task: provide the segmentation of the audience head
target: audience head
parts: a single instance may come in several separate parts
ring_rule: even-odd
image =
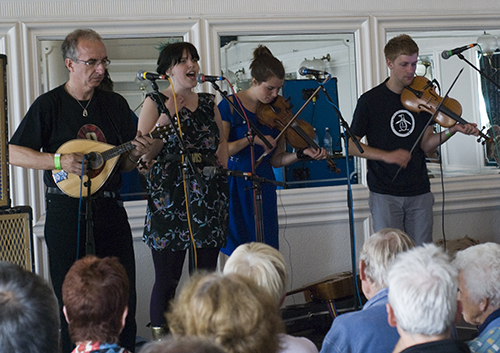
[[[89,341],[104,343],[118,343],[119,335],[124,326],[128,310],[127,306],[129,293],[129,282],[124,268],[117,258],[99,258],[90,255],[75,262],[66,275],[62,289],[65,316],[68,322],[70,337],[74,343]]]
[[[275,301],[264,291],[260,290],[252,280],[238,274],[233,273],[225,275],[215,273],[206,275],[194,275],[182,289],[176,300],[172,304],[172,309],[166,316],[169,327],[174,336],[190,336],[205,337],[213,340],[219,344],[229,353],[247,353],[276,352],[279,345],[279,339],[278,334],[283,332],[283,324]]]
[[[59,309],[57,301],[52,289],[44,280],[35,274],[27,271],[12,263],[0,261],[0,350],[6,352],[25,352],[36,353],[57,352],[59,348]]]
[[[410,36],[405,34],[402,34],[397,36],[390,39],[386,45],[384,49],[385,58],[393,62],[395,61],[398,56],[402,55],[406,55],[411,56],[419,53],[419,49],[416,43]]]
[[[399,254],[389,270],[388,277],[388,284],[389,288],[388,301],[389,320],[392,326],[396,326],[406,333],[430,336],[447,334],[454,320],[457,306],[457,270],[451,265],[448,255],[444,253],[442,249],[432,244],[426,244],[403,253]]]
[[[286,293],[286,287],[288,275],[285,260],[279,251],[272,247],[263,243],[254,242],[240,245],[235,250],[229,258],[224,267],[224,274],[237,273],[253,280],[263,289],[273,297],[279,307]]]
[[[260,85],[262,83],[267,81],[272,78],[276,77],[280,80],[284,80],[285,76],[285,70],[283,65],[271,52],[266,46],[260,45],[254,50],[253,59],[250,65],[251,73],[252,78],[255,79],[256,83]]]
[[[163,338],[159,341],[155,341],[147,344],[140,351],[140,353],[225,353],[224,349],[219,345],[213,341],[206,338],[198,337],[175,337],[169,336]]]
[[[94,42],[102,42],[102,37],[98,33],[91,29],[77,29],[67,35],[61,46],[61,51],[63,60],[69,59],[73,60],[78,59],[79,55],[78,48],[79,40],[86,40]]]
[[[453,263],[458,271],[458,300],[461,307],[464,320],[469,323],[476,325],[482,324],[489,315],[500,307],[500,245],[495,243],[486,243],[473,246],[458,252]]]
[[[166,74],[168,69],[169,69],[181,62],[181,60],[185,53],[188,53],[194,61],[199,61],[200,58],[196,48],[194,45],[188,42],[177,42],[166,45],[161,51],[157,61],[157,72],[160,74]]]
[[[387,287],[387,275],[389,266],[398,254],[406,251],[414,247],[414,242],[407,234],[400,230],[389,228],[385,228],[374,234],[365,241],[360,257],[361,262],[360,267],[363,267],[364,274],[373,287],[375,292]]]

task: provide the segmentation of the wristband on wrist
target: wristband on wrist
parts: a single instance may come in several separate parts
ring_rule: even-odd
[[[309,156],[305,155],[303,150],[297,150],[296,153],[296,155],[299,161],[304,161],[309,160]]]
[[[135,164],[138,164],[138,160],[133,160],[131,157],[130,153],[129,152],[128,156],[127,156],[130,161]]]
[[[61,162],[60,157],[61,159],[61,155],[60,153],[56,153],[55,155],[54,153],[54,166],[56,170],[62,170]]]
[[[451,134],[449,128],[446,128],[445,131],[445,135],[449,138],[453,136],[452,132]]]

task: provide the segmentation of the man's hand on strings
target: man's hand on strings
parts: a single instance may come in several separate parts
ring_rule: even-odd
[[[398,150],[390,151],[386,151],[382,160],[386,163],[391,164],[396,164],[403,168],[406,168],[408,163],[411,159],[411,154],[408,150],[402,149],[396,149]]]
[[[477,124],[473,123],[469,123],[464,125],[459,123],[449,128],[451,134],[453,134],[456,132],[460,132],[466,135],[471,135],[478,136],[480,132],[478,128],[477,129]]]

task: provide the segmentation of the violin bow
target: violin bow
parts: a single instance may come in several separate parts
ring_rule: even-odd
[[[282,129],[275,139],[277,141],[278,141],[288,128],[291,126],[298,116],[305,108],[314,97],[319,91],[321,89],[322,85],[326,83],[330,79],[329,75],[316,89],[310,96],[303,105],[297,112],[290,120]],[[257,167],[265,156],[267,156],[267,152],[264,152],[256,161],[256,166],[254,167]]]
[[[445,95],[441,101],[440,101],[431,117],[429,119],[412,147],[410,151],[410,154],[412,154],[417,145],[420,141],[424,134],[426,129],[429,125],[430,123],[436,116],[440,110],[443,103],[445,101],[453,87],[462,73],[464,69],[463,67],[458,73],[454,80],[448,89]],[[402,166],[400,166],[393,178],[392,181],[393,183],[402,169]]]

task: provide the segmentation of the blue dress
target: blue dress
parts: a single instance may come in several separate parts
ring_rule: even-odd
[[[231,255],[235,248],[241,244],[256,241],[256,236],[254,210],[254,200],[252,182],[238,177],[228,177],[230,193],[229,210],[229,229],[227,235],[227,247],[220,249],[224,254]],[[264,238],[265,243],[278,249],[279,239],[276,186],[270,183],[262,183],[262,198]],[[228,142],[235,141],[246,137],[248,127],[243,118],[233,110],[227,101],[223,100],[218,105],[223,121],[229,122],[231,126]],[[251,172],[251,148],[248,146],[229,158],[228,169],[246,172]],[[275,181],[274,173],[270,163],[271,153],[262,160],[256,171],[257,176]],[[256,114],[245,109],[246,115],[264,135],[278,136],[279,131],[265,126],[258,123]],[[254,145],[254,158],[258,159],[264,150],[260,145]]]

